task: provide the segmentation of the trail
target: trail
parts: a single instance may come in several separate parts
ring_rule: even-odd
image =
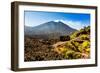
[[[52,46],[55,48],[58,46],[65,44],[67,41],[63,42],[58,42]]]
[[[62,41],[58,42],[57,43],[52,45],[55,49],[57,46],[59,46],[63,45],[67,42],[69,41],[60,42]],[[78,37],[70,40],[69,39],[70,42],[75,40],[76,41],[83,41],[85,40],[80,40],[80,38]]]

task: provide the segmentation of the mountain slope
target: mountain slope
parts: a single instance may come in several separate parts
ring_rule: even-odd
[[[39,37],[45,37],[56,38],[60,36],[69,35],[73,32],[74,32],[77,30],[70,27],[66,24],[64,24],[64,23],[60,21],[59,22],[49,21],[51,22],[47,22],[43,24],[33,27],[29,27],[25,26],[25,35],[32,36],[39,36],[37,37],[41,36]]]

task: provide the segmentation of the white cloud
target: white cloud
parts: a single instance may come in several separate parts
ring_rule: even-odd
[[[63,20],[54,20],[54,22],[58,22]]]
[[[86,24],[84,25],[85,24],[80,21],[76,21],[68,20],[54,20],[55,22],[59,22],[60,21],[66,24],[75,29],[79,30],[84,27],[85,27]],[[87,25],[88,27],[88,24]]]

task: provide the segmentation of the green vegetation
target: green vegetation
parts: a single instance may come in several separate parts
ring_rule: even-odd
[[[59,50],[60,54],[63,54],[64,58],[67,59],[75,59],[88,58],[90,57],[90,36],[89,38],[90,34],[90,26],[86,27],[83,28],[85,29],[82,29],[71,34],[70,38],[72,39],[68,41],[64,44],[63,45],[63,46],[55,48]]]

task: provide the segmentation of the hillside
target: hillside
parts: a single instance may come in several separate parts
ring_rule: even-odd
[[[69,37],[71,39],[63,41],[59,39],[42,39],[31,37],[31,38],[27,36],[25,36],[25,52],[24,57],[25,59],[23,60],[28,61],[42,61],[53,60],[57,60],[72,59],[86,59],[90,58],[90,26],[86,27],[85,27],[82,29],[74,32],[69,35],[68,34],[66,38],[65,34],[64,37],[65,39]]]
[[[63,54],[64,58],[69,59],[73,59],[86,58],[90,58],[90,26],[86,27],[85,28],[75,32],[70,35],[71,40],[70,41],[60,42],[60,45],[59,43],[58,41],[56,44],[54,44],[55,49],[54,50],[60,54]]]

